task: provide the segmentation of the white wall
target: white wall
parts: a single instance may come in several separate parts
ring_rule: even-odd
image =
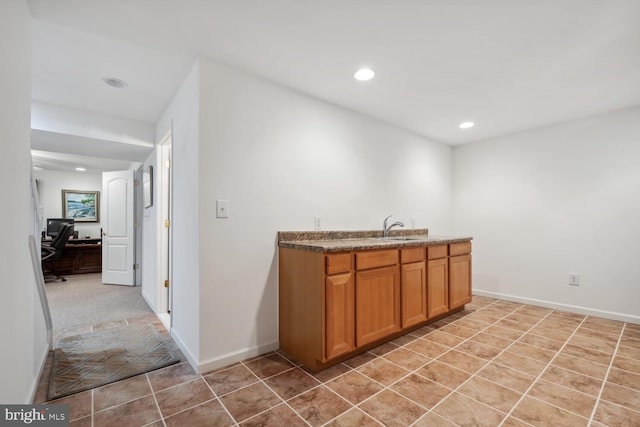
[[[427,227],[435,234],[450,233],[452,148],[383,123],[337,107],[202,58],[200,72],[200,118],[199,175],[192,180],[200,183],[199,191],[189,183],[185,190],[193,188],[195,199],[189,199],[189,208],[199,212],[199,253],[200,369],[210,369],[278,346],[277,309],[278,289],[276,234],[278,230],[312,230],[314,215],[322,215],[323,229],[380,229],[384,218],[390,214],[408,224],[413,215],[418,227]],[[215,199],[230,200],[230,219],[215,219]],[[175,176],[184,175],[176,158],[185,150],[176,146]],[[174,251],[181,252],[176,236]],[[183,282],[176,279],[175,293]],[[174,208],[182,204],[174,198]],[[173,234],[180,234],[177,225]]]
[[[58,134],[78,136],[117,143],[150,147],[154,144],[155,130],[152,124],[144,122],[105,115],[42,102],[34,101],[32,105],[31,125],[32,129],[53,132]]]
[[[201,321],[199,307],[200,291],[199,266],[199,241],[200,237],[198,204],[200,183],[198,170],[199,144],[200,133],[199,129],[200,75],[199,66],[197,62],[158,123],[156,134],[158,138],[163,138],[173,127],[173,153],[172,164],[174,175],[172,202],[173,207],[171,231],[173,242],[173,275],[171,279],[173,296],[172,325],[171,332],[192,365],[197,367],[200,351],[200,329],[209,327]]]
[[[40,203],[41,203],[44,221],[48,218],[61,218],[63,213],[62,208],[62,190],[98,191],[102,194],[102,174],[80,173],[43,170],[41,171],[34,171],[34,176],[39,182]],[[87,223],[78,222],[74,224],[74,229],[79,232],[79,237],[82,238],[88,236],[92,238],[100,238],[101,222]],[[46,222],[44,226],[46,229]]]
[[[0,357],[0,402],[4,404],[15,403],[31,403],[38,382],[40,371],[48,350],[45,323],[36,289],[35,278],[31,263],[28,242],[30,228],[31,208],[30,171],[31,167],[30,152],[31,23],[31,17],[25,0],[7,0],[0,2],[0,51],[3,55],[0,70],[0,127],[3,141],[0,159],[0,197],[6,206],[0,210],[0,223],[4,224],[3,237],[0,244],[1,297],[0,316],[0,338],[2,342]]]
[[[640,246],[637,241],[640,234],[640,107],[458,147],[454,151],[454,221],[456,233],[474,235],[474,289],[496,296],[539,303],[589,312],[609,317],[640,322]],[[580,287],[568,286],[568,273],[581,274]]]

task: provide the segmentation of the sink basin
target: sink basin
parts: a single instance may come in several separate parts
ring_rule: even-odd
[[[390,241],[410,241],[419,240],[423,240],[425,239],[421,237],[407,236],[397,236],[393,237],[379,237],[371,238],[375,240]]]
[[[422,238],[418,237],[389,237],[385,238],[382,238],[388,240],[407,241],[418,240],[423,240]]]

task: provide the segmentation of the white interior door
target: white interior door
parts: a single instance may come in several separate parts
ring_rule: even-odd
[[[101,223],[103,227],[102,246],[102,282],[106,284],[129,285],[134,286],[134,226],[133,222],[134,214],[134,171],[129,170],[103,173],[103,182],[102,213]]]

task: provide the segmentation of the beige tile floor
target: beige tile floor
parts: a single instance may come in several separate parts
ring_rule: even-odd
[[[307,372],[278,352],[271,353],[201,375],[196,374],[186,362],[64,398],[56,402],[70,404],[72,426],[354,426],[640,426],[640,325],[620,322],[476,296],[464,311],[380,346],[315,375]]]

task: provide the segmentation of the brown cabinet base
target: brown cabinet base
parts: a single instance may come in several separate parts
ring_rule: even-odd
[[[309,363],[302,362],[281,347],[279,351],[286,355],[291,360],[302,363],[311,373],[316,373],[329,368],[337,364],[354,357],[385,343],[391,341],[415,330],[428,325],[463,310],[464,306],[430,319],[426,321],[380,339],[363,346],[356,348],[350,352],[334,358],[323,363],[319,360],[315,360]]]
[[[464,304],[471,301],[471,247],[469,241],[462,244],[444,244],[406,249],[362,250],[328,253],[281,247],[279,251],[279,331],[280,351],[313,372],[317,372],[463,309]]]

